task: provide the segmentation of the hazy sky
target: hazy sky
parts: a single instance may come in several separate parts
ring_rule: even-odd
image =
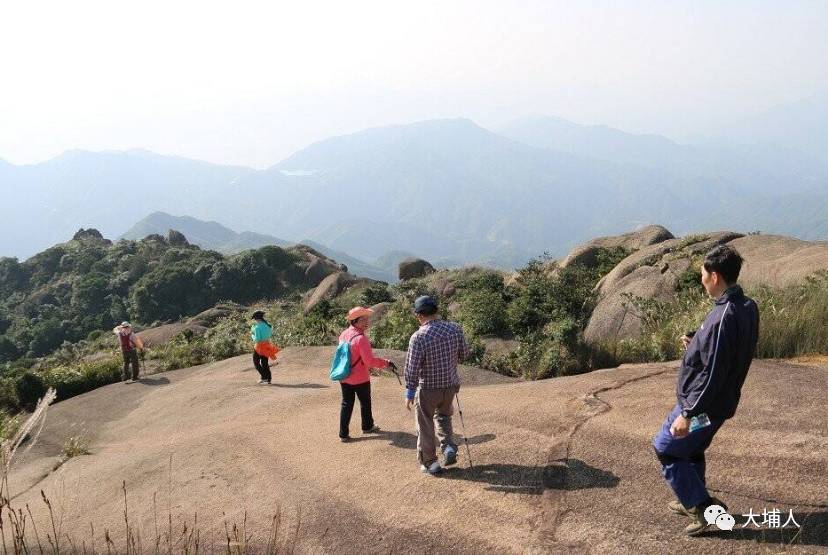
[[[6,2],[0,9],[0,158],[16,163],[38,162],[72,148],[99,150],[140,148],[217,162],[267,167],[315,140],[368,127],[438,117],[467,117],[491,127],[519,116],[536,113],[556,115],[582,123],[603,123],[634,132],[658,132],[680,139],[708,132],[733,117],[828,91],[828,1],[584,1],[329,1],[254,2],[164,1],[31,1]]]

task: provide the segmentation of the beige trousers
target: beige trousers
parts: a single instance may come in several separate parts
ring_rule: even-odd
[[[436,450],[438,437],[442,452],[449,446],[456,450],[457,446],[454,442],[452,426],[453,400],[460,387],[451,387],[440,389],[425,389],[419,388],[415,397],[415,421],[418,434],[417,449],[418,459],[421,464],[429,466],[437,460]]]

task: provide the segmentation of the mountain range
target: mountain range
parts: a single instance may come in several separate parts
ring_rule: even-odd
[[[0,255],[24,257],[70,237],[80,227],[97,227],[105,236],[118,237],[149,213],[160,211],[183,214],[249,232],[239,245],[278,237],[284,243],[311,241],[360,260],[375,261],[396,250],[411,253],[443,266],[472,263],[512,268],[545,251],[557,257],[588,237],[620,233],[657,220],[680,234],[717,228],[787,234],[806,239],[828,239],[828,162],[813,152],[794,148],[805,140],[800,133],[790,145],[771,140],[682,145],[657,135],[634,135],[607,127],[578,125],[558,118],[531,117],[508,124],[493,133],[466,119],[433,120],[371,129],[314,143],[267,170],[217,165],[142,151],[98,152],[72,151],[45,163],[19,166],[0,162],[0,194],[7,200],[0,209]],[[825,112],[817,110],[814,117],[828,123]]]
[[[203,248],[217,251],[223,254],[235,254],[247,249],[255,249],[269,245],[284,247],[296,244],[304,244],[314,249],[327,257],[347,266],[351,273],[360,277],[365,277],[391,283],[397,280],[396,263],[388,264],[381,260],[382,267],[362,261],[343,252],[335,250],[312,240],[305,240],[294,242],[263,234],[246,231],[239,233],[214,221],[204,221],[188,216],[175,216],[162,212],[154,212],[138,222],[118,238],[133,240],[140,240],[151,234],[165,235],[170,228],[183,233],[189,242]]]

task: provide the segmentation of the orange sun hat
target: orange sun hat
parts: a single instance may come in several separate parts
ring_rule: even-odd
[[[346,316],[346,320],[350,322],[359,318],[363,316],[368,316],[372,315],[374,311],[370,309],[360,306],[358,306],[351,309]]]

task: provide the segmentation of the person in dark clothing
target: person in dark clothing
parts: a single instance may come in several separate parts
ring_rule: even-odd
[[[698,329],[682,337],[686,350],[679,372],[676,391],[678,401],[652,442],[665,478],[678,499],[668,505],[671,511],[689,516],[693,519],[684,531],[689,535],[702,534],[708,525],[702,513],[709,505],[726,505],[710,496],[705,485],[705,451],[724,421],[734,416],[740,399],[741,390],[754,355],[758,339],[759,315],[756,303],[746,296],[737,282],[743,259],[733,247],[720,245],[707,252],[701,268],[702,284],[715,305]]]
[[[139,374],[139,351],[143,351],[143,343],[138,335],[134,333],[130,323],[125,321],[113,329],[113,333],[118,337],[123,357],[123,364],[122,381],[126,383],[132,383],[138,380]],[[130,365],[132,371],[130,372]]]

